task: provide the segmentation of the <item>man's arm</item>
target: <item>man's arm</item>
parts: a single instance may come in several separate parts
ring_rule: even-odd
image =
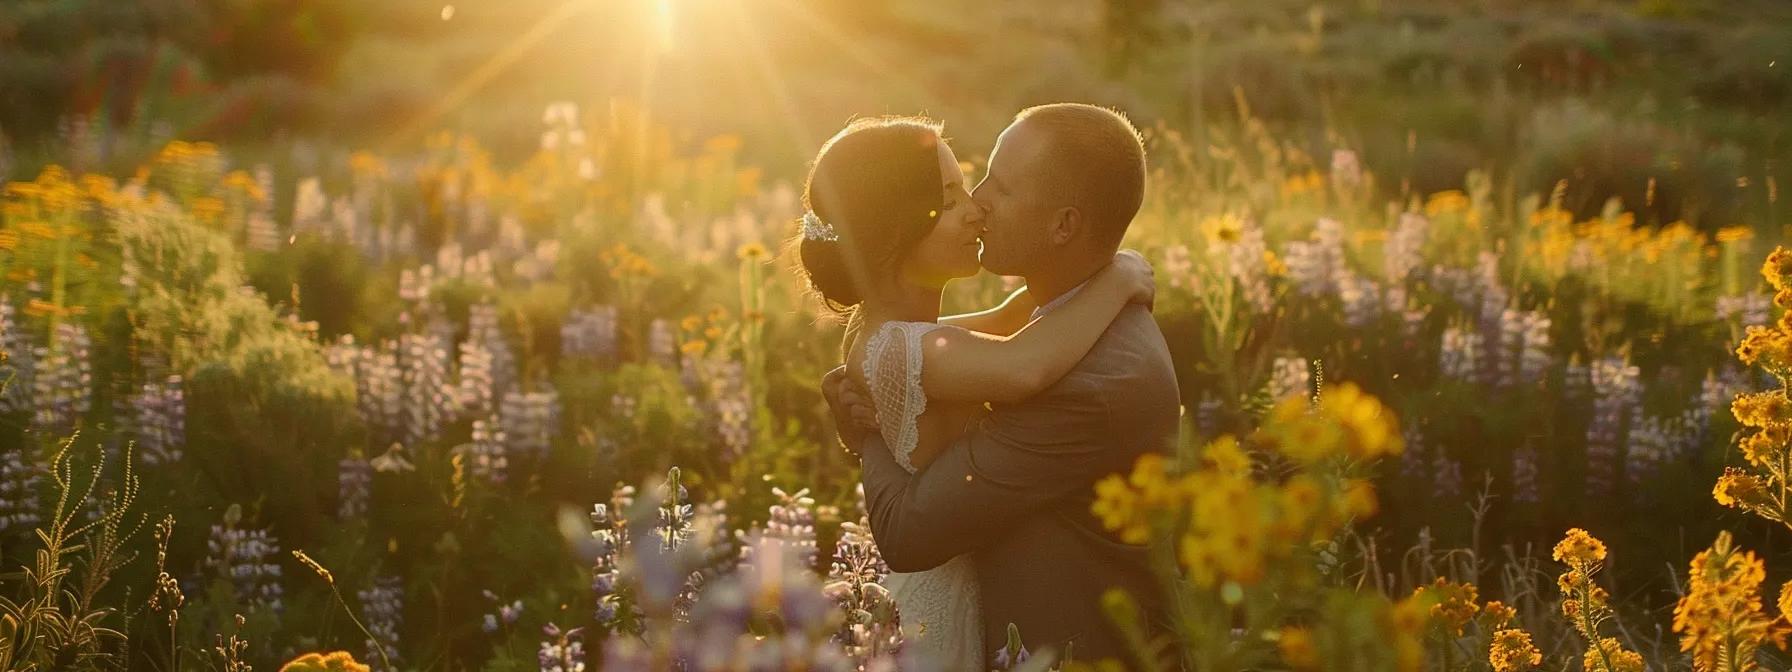
[[[933,568],[994,538],[1014,522],[1092,484],[1107,465],[1107,401],[1091,380],[1074,380],[1076,373],[1046,394],[989,416],[978,428],[939,455],[925,470],[912,476],[897,464],[878,435],[865,436],[862,454],[862,480],[873,534],[885,561],[893,571],[910,572]]]

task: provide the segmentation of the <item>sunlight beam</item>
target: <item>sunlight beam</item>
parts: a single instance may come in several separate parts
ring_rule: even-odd
[[[556,28],[580,11],[587,0],[567,0],[542,18],[461,80],[432,106],[402,127],[385,143],[388,150],[411,140],[436,124],[438,119],[463,102],[493,79],[507,70]]]

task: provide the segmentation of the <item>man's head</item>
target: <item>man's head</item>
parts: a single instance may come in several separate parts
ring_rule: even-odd
[[[987,214],[981,261],[985,269],[997,274],[1027,276],[1057,268],[1078,268],[1110,259],[1142,202],[1146,173],[1143,144],[1135,127],[1118,111],[1086,104],[1060,103],[1027,108],[1000,134],[985,175],[972,196]]]

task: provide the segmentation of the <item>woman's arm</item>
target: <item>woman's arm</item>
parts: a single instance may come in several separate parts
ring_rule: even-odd
[[[982,311],[942,317],[938,322],[943,325],[957,327],[971,331],[1000,336],[1012,335],[1025,326],[1030,321],[1032,313],[1038,305],[1024,285],[1012,293],[999,305]]]
[[[991,336],[956,328],[936,329],[922,337],[922,388],[930,398],[953,401],[1017,401],[1035,395],[1068,373],[1096,342],[1127,302],[1150,303],[1155,293],[1151,268],[1141,255],[1129,250],[1117,254],[1113,263],[1099,271],[1082,290],[1062,306],[1008,337]]]

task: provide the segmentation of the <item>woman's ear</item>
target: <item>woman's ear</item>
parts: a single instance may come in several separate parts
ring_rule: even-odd
[[[1047,232],[1049,240],[1056,245],[1064,245],[1078,238],[1082,232],[1085,223],[1079,210],[1073,206],[1066,206],[1057,210],[1052,217]]]

